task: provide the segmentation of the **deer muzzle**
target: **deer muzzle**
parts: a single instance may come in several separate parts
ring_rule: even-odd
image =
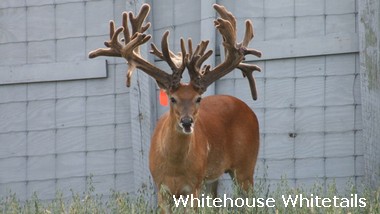
[[[180,119],[180,126],[185,134],[191,134],[193,132],[193,128],[194,122],[193,118],[189,116],[185,116]]]

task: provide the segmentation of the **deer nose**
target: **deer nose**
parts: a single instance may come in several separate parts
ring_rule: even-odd
[[[193,124],[193,119],[190,117],[182,117],[180,121],[183,126],[191,126],[192,122]]]

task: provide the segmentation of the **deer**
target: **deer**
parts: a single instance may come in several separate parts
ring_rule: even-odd
[[[237,44],[237,37],[236,18],[223,6],[214,3],[213,7],[220,16],[213,22],[216,28],[222,36],[225,55],[224,61],[212,68],[208,65],[202,65],[212,54],[213,50],[207,50],[209,40],[203,40],[194,49],[191,38],[187,40],[187,49],[185,40],[181,37],[180,42],[181,51],[177,54],[173,53],[169,48],[168,41],[169,31],[165,32],[162,37],[160,51],[152,42],[150,53],[167,63],[172,71],[171,74],[155,66],[142,57],[140,47],[149,41],[152,36],[145,33],[150,27],[150,22],[144,24],[151,8],[148,4],[144,4],[136,16],[131,12],[124,12],[122,16],[122,26],[116,29],[114,21],[110,20],[110,39],[104,43],[106,47],[97,49],[89,53],[89,58],[94,58],[99,56],[122,57],[126,59],[128,66],[125,85],[130,86],[132,74],[137,68],[154,79],[160,89],[164,90],[168,97],[170,102],[169,110],[158,120],[151,139],[149,158],[149,168],[156,187],[159,191],[157,199],[158,205],[164,212],[169,212],[170,199],[164,195],[169,194],[176,198],[192,194],[197,197],[200,193],[203,184],[208,184],[215,198],[218,178],[224,173],[228,173],[239,187],[244,191],[248,191],[253,188],[253,176],[259,149],[259,125],[257,117],[249,106],[237,98],[227,95],[215,95],[202,97],[208,86],[235,69],[241,70],[244,76],[248,79],[253,100],[257,100],[257,91],[253,71],[262,71],[257,65],[245,63],[245,56],[250,54],[261,58],[261,51],[247,47],[254,36],[253,23],[249,20],[245,20],[245,32],[243,40]],[[187,83],[181,82],[182,76],[186,68],[191,80]],[[118,38],[123,32],[123,39]]]

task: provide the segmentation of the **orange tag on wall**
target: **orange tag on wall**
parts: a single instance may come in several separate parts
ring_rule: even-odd
[[[160,89],[159,98],[160,104],[163,106],[168,106],[168,97],[164,90],[162,89]]]

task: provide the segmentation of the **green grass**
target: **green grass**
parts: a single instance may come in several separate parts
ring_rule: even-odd
[[[373,189],[363,186],[361,192],[358,192],[356,187],[349,182],[346,186],[346,190],[344,194],[337,191],[336,183],[332,183],[326,188],[316,182],[312,188],[307,189],[300,187],[295,188],[290,186],[286,179],[282,179],[280,183],[275,188],[271,188],[269,184],[263,180],[255,182],[255,191],[242,198],[261,198],[265,199],[272,198],[276,201],[275,207],[257,207],[250,208],[245,206],[240,208],[236,207],[217,208],[213,207],[198,208],[197,210],[187,209],[187,213],[375,213],[380,213],[380,188]],[[110,196],[105,197],[101,195],[95,194],[95,190],[90,181],[88,191],[84,193],[75,193],[74,191],[69,199],[63,197],[61,193],[57,193],[55,199],[48,202],[40,200],[37,192],[25,202],[21,202],[14,193],[10,193],[0,201],[0,213],[22,214],[37,213],[59,213],[82,214],[86,213],[90,214],[103,213],[156,213],[157,209],[150,204],[145,198],[143,193],[139,196],[133,197],[125,193],[110,191]],[[338,198],[346,197],[350,198],[351,194],[358,194],[358,196],[366,199],[366,207],[335,207],[333,206],[325,208],[321,207],[291,206],[286,207],[282,201],[282,195],[288,196],[290,195],[294,196],[302,194],[307,197],[312,194],[321,198],[329,198],[325,200],[333,200],[334,196]],[[173,213],[183,213],[184,209],[183,207],[176,208],[172,207]],[[238,197],[239,190],[235,189],[232,198]],[[268,189],[275,189],[271,191]]]

